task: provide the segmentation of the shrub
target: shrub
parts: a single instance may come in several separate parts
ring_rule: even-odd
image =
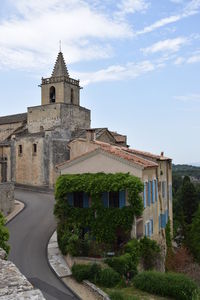
[[[124,300],[124,298],[121,292],[115,291],[116,292],[111,292],[109,295],[111,300]]]
[[[5,226],[5,219],[2,213],[0,211],[0,248],[4,249],[6,251],[7,255],[8,255],[10,248],[10,247],[7,243],[7,242],[9,238],[9,232],[7,228]]]
[[[125,254],[118,257],[109,258],[104,261],[117,272],[122,275],[127,276],[128,272],[129,273],[129,277],[133,277],[136,273],[137,275],[137,265],[134,261],[132,257],[129,253],[125,253]]]
[[[126,253],[128,253],[135,259],[133,260],[138,259],[139,262],[140,252],[140,245],[137,239],[132,239],[128,241],[124,247],[124,252]]]
[[[146,271],[137,275],[133,280],[135,287],[144,291],[162,296],[168,297],[172,297],[178,300],[189,300],[194,299],[195,295],[197,295],[198,291],[198,286],[190,279],[184,275],[180,274],[172,273],[162,273],[150,271]]]
[[[105,287],[114,287],[118,282],[119,284],[120,278],[120,277],[119,273],[118,273],[112,269],[110,268],[106,268],[102,270],[100,274],[100,279],[99,277],[98,283]]]
[[[83,282],[81,281],[86,280],[90,279],[91,273],[91,265],[86,265],[74,264],[72,267],[72,274],[75,279],[79,282]]]
[[[160,254],[160,248],[156,241],[150,239],[146,237],[144,237],[144,238],[140,240],[140,251],[143,263],[144,269],[146,270],[150,270],[154,268],[156,257],[157,259],[159,252]]]

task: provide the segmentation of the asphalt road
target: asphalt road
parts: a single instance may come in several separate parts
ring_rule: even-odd
[[[40,289],[47,300],[53,300],[57,299],[62,300],[73,300],[78,299],[64,285],[56,276],[49,267],[46,254],[46,246],[49,239],[56,227],[56,225],[53,214],[54,200],[53,195],[28,191],[17,190],[15,193],[15,198],[22,201],[26,204],[26,208],[7,225],[10,232],[10,238],[9,243],[11,246],[11,250],[9,256],[9,260],[13,261],[20,270],[36,288]]]

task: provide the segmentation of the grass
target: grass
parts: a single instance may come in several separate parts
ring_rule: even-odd
[[[121,292],[125,299],[130,300],[171,300],[171,298],[162,297],[155,295],[150,294],[136,289],[137,288],[132,287],[129,287],[125,288],[102,288],[108,295],[112,292],[116,291]]]

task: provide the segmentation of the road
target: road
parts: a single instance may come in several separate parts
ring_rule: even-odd
[[[49,267],[46,254],[46,248],[48,240],[55,229],[56,225],[53,214],[54,200],[53,195],[28,191],[18,190],[15,193],[15,198],[24,202],[27,207],[7,225],[10,232],[10,238],[9,243],[11,246],[11,250],[9,256],[9,260],[13,261],[20,270],[36,288],[40,289],[47,300],[53,300],[57,299],[62,300],[73,300],[78,299],[64,285],[56,276]]]

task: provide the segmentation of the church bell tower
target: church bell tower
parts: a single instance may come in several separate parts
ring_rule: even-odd
[[[80,105],[80,90],[81,88],[79,84],[79,80],[76,80],[69,77],[69,75],[66,64],[64,60],[63,53],[60,51],[58,54],[57,58],[52,74],[50,78],[42,78],[41,89],[42,89],[41,94],[41,103],[42,105],[55,103],[63,103],[75,105]]]

